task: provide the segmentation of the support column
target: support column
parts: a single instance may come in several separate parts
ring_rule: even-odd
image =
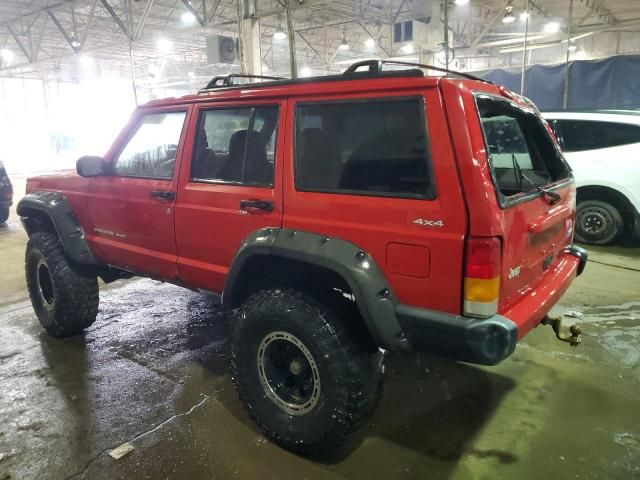
[[[242,65],[242,72],[251,75],[262,75],[262,59],[261,50],[260,27],[259,19],[255,16],[257,11],[256,6],[256,0],[242,0],[238,2],[240,22],[240,56]]]
[[[262,75],[262,70],[260,32],[260,24],[257,18],[250,17],[242,20],[240,35],[241,47],[243,49],[242,56],[242,69],[245,74]]]

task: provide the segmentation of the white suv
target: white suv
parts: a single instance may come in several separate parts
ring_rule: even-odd
[[[613,243],[622,233],[640,238],[640,112],[626,111],[609,111],[575,112],[542,112],[555,132],[566,158],[573,170],[577,188],[577,216],[575,237],[578,241],[599,245]]]

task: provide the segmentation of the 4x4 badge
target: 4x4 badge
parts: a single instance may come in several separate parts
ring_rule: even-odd
[[[443,227],[445,223],[441,220],[427,220],[420,218],[416,219],[412,223],[423,226],[436,227]]]

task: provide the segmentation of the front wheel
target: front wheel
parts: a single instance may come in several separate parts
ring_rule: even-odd
[[[78,272],[70,265],[56,236],[47,232],[36,232],[28,240],[25,259],[26,281],[33,308],[39,321],[50,336],[61,338],[78,334],[93,324],[97,316],[99,299],[97,280],[96,276],[87,276]]]
[[[606,202],[597,200],[586,200],[578,203],[577,208],[575,238],[580,242],[597,245],[604,245],[609,244],[616,240],[623,231],[624,225],[622,216],[616,207]]]
[[[234,383],[250,415],[270,439],[285,448],[301,454],[325,453],[339,446],[347,434],[356,428],[373,409],[379,396],[382,374],[381,354],[351,338],[341,322],[351,319],[338,319],[332,311],[305,294],[292,290],[263,290],[250,297],[240,308],[232,330],[232,354],[231,359]]]

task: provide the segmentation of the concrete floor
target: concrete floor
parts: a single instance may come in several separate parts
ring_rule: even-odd
[[[145,278],[115,283],[102,291],[99,319],[84,337],[62,340],[46,337],[34,316],[24,287],[23,260],[25,237],[14,216],[0,234],[0,479],[157,479],[161,478],[216,479],[238,478],[285,479],[319,478],[468,479],[522,478],[640,479],[640,248],[592,248],[592,262],[557,308],[583,312],[584,342],[577,350],[557,341],[548,327],[537,327],[518,347],[514,355],[497,367],[484,368],[444,361],[427,355],[388,355],[384,395],[377,410],[367,423],[336,456],[320,463],[299,458],[267,442],[246,415],[231,384],[228,366],[227,324],[215,299]],[[128,441],[136,449],[117,461],[106,452]],[[15,192],[24,191],[18,179]]]

